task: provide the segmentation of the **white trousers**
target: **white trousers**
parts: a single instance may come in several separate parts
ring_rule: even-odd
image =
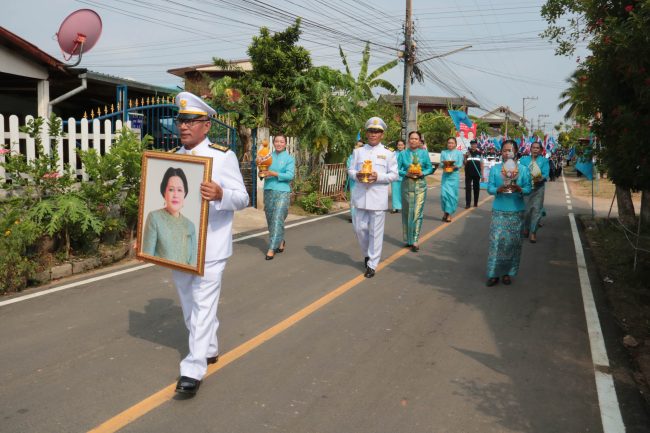
[[[227,260],[205,261],[204,277],[179,271],[173,271],[173,277],[178,293],[182,308],[185,323],[189,333],[189,354],[180,362],[180,375],[202,380],[207,371],[207,358],[218,355],[217,331],[219,324],[217,316],[217,309],[221,287],[221,281]]]
[[[354,230],[358,240],[363,257],[369,257],[368,266],[373,269],[376,269],[380,261],[383,243],[385,219],[386,211],[368,210],[357,208],[353,220]]]

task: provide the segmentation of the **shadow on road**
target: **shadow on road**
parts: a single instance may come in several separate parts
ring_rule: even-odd
[[[129,327],[128,331],[129,335],[160,345],[172,348],[178,351],[180,360],[184,357],[187,351],[187,333],[183,318],[182,310],[180,306],[174,304],[173,300],[165,298],[156,298],[148,301],[148,304],[144,306],[144,313],[132,310],[129,311]]]

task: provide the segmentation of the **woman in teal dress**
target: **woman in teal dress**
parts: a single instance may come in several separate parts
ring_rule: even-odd
[[[403,211],[402,215],[403,237],[405,243],[414,253],[419,250],[419,241],[427,192],[427,185],[425,177],[433,173],[434,169],[427,151],[421,148],[421,133],[418,131],[411,131],[408,139],[409,147],[397,156],[399,177],[403,177],[401,188]],[[409,167],[415,163],[420,164],[421,169],[421,173],[409,173]]]
[[[401,189],[403,177],[400,173],[399,179],[391,183],[391,198],[392,206],[391,213],[397,213],[402,210],[402,196]],[[406,146],[403,140],[399,139],[396,144],[396,159],[399,159],[399,154],[403,152]]]
[[[169,167],[165,173],[160,186],[160,190],[165,202],[165,208],[150,212],[146,220],[142,238],[143,247],[142,253],[186,265],[196,265],[197,257],[197,238],[194,224],[181,213],[188,190],[187,178],[182,169]]]
[[[513,140],[506,140],[501,147],[502,162],[491,168],[488,181],[488,193],[496,196],[493,203],[491,224],[489,234],[489,246],[487,266],[487,286],[493,286],[499,282],[499,277],[505,285],[511,284],[511,277],[517,275],[519,267],[522,245],[522,234],[523,217],[525,206],[523,196],[531,192],[531,178],[526,166],[516,163],[515,158],[517,146]],[[509,166],[516,167],[517,173],[508,180]],[[505,178],[511,183],[511,188],[504,184]]]
[[[530,243],[536,243],[536,232],[539,226],[544,213],[544,205],[545,183],[549,179],[550,171],[550,167],[548,159],[541,154],[542,148],[541,143],[537,141],[531,144],[531,154],[521,158],[520,163],[528,168],[530,174],[532,179],[532,192],[524,199],[526,208],[525,211],[523,233],[524,237],[530,236]]]
[[[449,137],[447,141],[447,149],[442,151],[440,156],[441,166],[444,166],[444,161],[454,161],[453,171],[448,172],[443,169],[441,188],[441,205],[443,213],[442,221],[447,222],[451,222],[451,215],[456,211],[458,204],[459,178],[459,169],[463,166],[464,160],[463,153],[457,149],[456,137]]]
[[[284,239],[284,223],[288,214],[288,209],[290,204],[291,186],[295,171],[295,159],[286,150],[286,136],[279,134],[274,136],[273,142],[274,150],[271,155],[272,159],[272,163],[265,173],[264,184],[264,207],[269,233],[269,246],[266,255],[266,260],[272,260],[276,252],[280,253],[284,251],[286,243]]]

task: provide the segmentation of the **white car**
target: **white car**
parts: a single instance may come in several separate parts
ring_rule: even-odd
[[[433,166],[434,165],[436,168],[440,163],[440,161],[441,153],[435,152],[429,152],[429,155]]]

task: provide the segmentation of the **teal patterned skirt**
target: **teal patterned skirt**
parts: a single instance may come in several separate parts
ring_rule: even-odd
[[[422,225],[427,192],[427,184],[425,179],[412,179],[405,176],[401,186],[401,191],[403,210],[402,215],[403,237],[405,243],[411,245],[418,243]]]
[[[544,206],[545,184],[540,187],[536,188],[528,195],[523,197],[526,205],[526,211],[524,219],[524,229],[528,230],[532,233],[536,233],[538,227],[541,220],[544,215]]]
[[[269,250],[274,250],[278,248],[284,238],[284,223],[287,216],[290,203],[290,192],[269,190],[264,190],[264,206],[266,219],[269,232]]]
[[[487,268],[487,277],[492,278],[501,277],[506,275],[513,276],[517,275],[519,267],[522,245],[522,231],[524,212],[520,211],[509,212],[493,210],[489,236],[489,246]]]

